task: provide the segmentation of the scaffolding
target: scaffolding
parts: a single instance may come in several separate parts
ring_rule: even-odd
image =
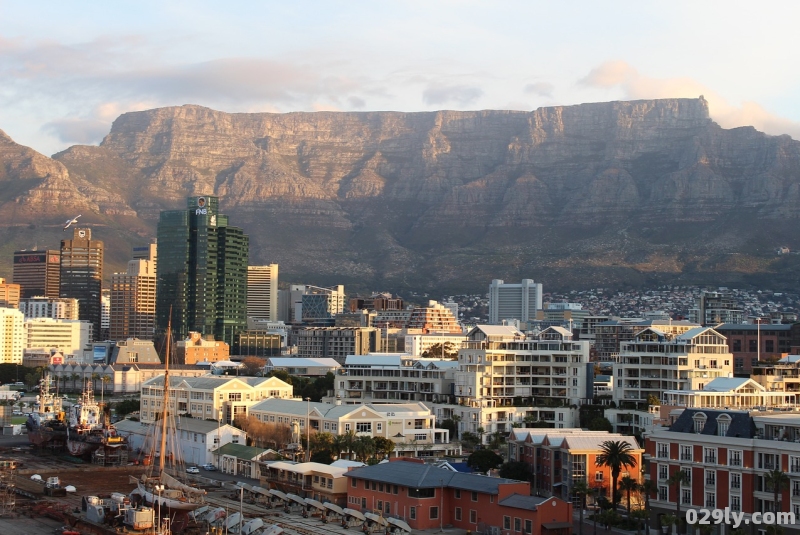
[[[0,460],[0,516],[8,516],[13,513],[16,503],[16,462],[12,460]]]

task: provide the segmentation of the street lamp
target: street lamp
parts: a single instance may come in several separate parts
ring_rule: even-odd
[[[306,422],[307,434],[306,457],[306,462],[310,462],[310,449],[311,451],[310,444],[310,397],[306,397],[305,399],[307,402],[307,418]]]

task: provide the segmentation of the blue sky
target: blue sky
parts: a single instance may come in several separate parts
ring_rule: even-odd
[[[538,107],[624,99],[706,96],[714,119],[725,127],[752,125],[771,134],[788,134],[800,140],[800,33],[796,29],[800,6],[798,2],[674,1],[665,2],[411,1],[110,2],[17,2],[0,0],[0,128],[17,141],[49,155],[74,144],[98,144],[121,112],[193,103],[224,111],[249,112],[486,109],[534,110]]]

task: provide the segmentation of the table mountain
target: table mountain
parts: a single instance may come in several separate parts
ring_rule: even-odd
[[[800,247],[796,227],[800,209],[800,144],[787,136],[769,136],[749,127],[725,130],[711,120],[703,97],[587,104],[521,111],[247,113],[231,114],[191,105],[128,113],[119,117],[99,147],[75,146],[48,159],[0,135],[3,222],[9,235],[4,255],[10,247],[55,246],[62,235],[56,225],[74,213],[84,213],[83,223],[93,223],[96,235],[111,245],[110,260],[121,266],[131,246],[153,236],[159,210],[183,206],[188,195],[212,193],[221,197],[222,211],[251,235],[251,263],[278,262],[285,282],[360,284],[363,288],[405,290],[483,291],[492,278],[534,278],[551,288],[682,283],[798,285],[800,267],[794,255],[775,256],[777,246]]]

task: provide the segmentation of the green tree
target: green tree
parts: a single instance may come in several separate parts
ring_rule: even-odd
[[[373,438],[375,450],[376,455],[381,455],[381,459],[388,458],[395,449],[395,443],[391,440],[387,438],[379,436]]]
[[[101,374],[99,373],[91,373],[90,377],[92,384],[92,388],[93,390],[97,390],[97,381],[101,379]]]
[[[451,419],[445,419],[439,423],[439,427],[443,429],[448,429],[450,437],[454,438],[458,438],[457,425],[455,421]]]
[[[596,457],[596,465],[608,467],[611,471],[612,479],[612,502],[615,506],[618,502],[617,488],[619,475],[623,467],[632,468],[636,466],[636,460],[632,452],[633,448],[628,442],[622,441],[606,441],[601,444],[601,452]]]
[[[603,416],[599,416],[591,420],[587,428],[591,431],[602,431],[613,432],[613,426],[609,420]]]
[[[77,391],[77,381],[82,377],[77,373],[73,372],[70,376],[71,381],[72,379],[73,387],[73,391]]]
[[[626,493],[627,497],[627,512],[630,517],[631,511],[631,493],[638,491],[639,485],[637,481],[629,476],[624,476],[620,482],[620,490]]]
[[[114,411],[118,416],[123,417],[129,414],[140,410],[140,399],[125,399],[125,400],[118,402],[114,405]]]
[[[500,467],[499,474],[500,477],[520,481],[530,481],[532,474],[529,465],[523,462],[515,461],[503,463]]]
[[[676,525],[676,532],[678,528],[677,526],[678,518],[673,515],[665,514],[660,517],[661,526],[669,526]]]
[[[485,473],[492,469],[496,468],[503,462],[503,458],[490,449],[482,449],[474,452],[467,458],[467,465],[479,472]]]
[[[353,456],[354,448],[356,443],[357,437],[356,433],[351,430],[343,434],[342,437],[343,437],[341,447],[342,445],[342,451],[347,451],[348,455],[348,459],[352,460]]]
[[[648,405],[653,406],[660,406],[661,404],[661,400],[656,396],[652,394],[650,394],[647,401]]]
[[[461,442],[463,446],[469,449],[474,449],[478,444],[480,440],[479,436],[477,434],[470,432],[466,431],[461,434]]]
[[[782,490],[788,489],[790,481],[789,477],[784,472],[778,468],[767,472],[765,476],[765,482],[768,488],[772,489],[774,501],[774,511],[777,512],[781,511],[781,507],[779,505],[779,495]]]
[[[372,437],[368,435],[362,435],[357,437],[353,448],[353,450],[361,461],[366,463],[372,456],[375,452],[375,445]]]
[[[572,489],[573,494],[579,498],[579,535],[582,535],[583,531],[583,525],[584,511],[586,507],[586,499],[589,494],[591,494],[591,489],[585,481],[582,479],[574,482]]]
[[[269,374],[270,377],[275,377],[289,384],[294,384],[293,377],[285,370],[279,369],[277,370],[272,370]]]
[[[676,507],[675,524],[677,534],[680,530],[681,510],[680,512],[681,485],[688,484],[690,482],[688,474],[682,470],[678,469],[667,479],[667,485],[675,487]]]

